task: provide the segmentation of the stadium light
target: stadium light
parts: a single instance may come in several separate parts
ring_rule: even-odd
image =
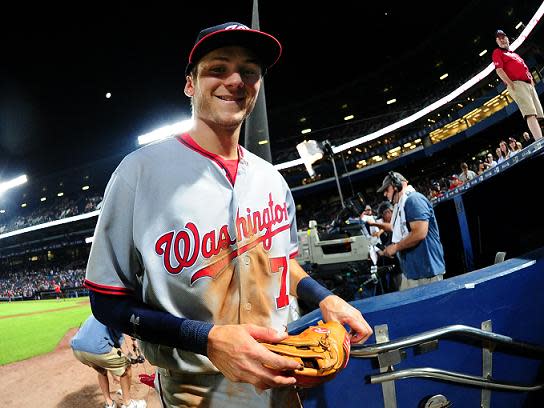
[[[315,176],[315,172],[313,169],[312,164],[325,157],[329,158],[333,166],[335,178],[336,181],[342,208],[345,208],[345,205],[335,162],[334,154],[329,140],[325,140],[321,142],[318,142],[314,140],[306,140],[296,145],[296,147],[301,159],[304,163],[309,175],[313,178]]]
[[[193,124],[193,119],[187,119],[173,124],[162,127],[138,137],[138,144],[143,145],[159,140],[181,133],[185,132],[191,128]]]
[[[0,184],[0,196],[6,191],[26,183],[28,179],[26,175],[21,175],[11,180],[1,183]]]
[[[310,177],[315,177],[315,172],[313,169],[312,164],[319,160],[323,158],[324,154],[323,150],[315,140],[310,140],[308,141],[304,141],[298,144],[296,147],[299,154],[304,163],[308,173]]]

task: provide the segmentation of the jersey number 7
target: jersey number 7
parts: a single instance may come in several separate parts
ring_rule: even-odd
[[[286,257],[280,257],[278,258],[270,258],[269,261],[272,274],[273,273],[281,273],[281,278],[279,296],[275,300],[277,309],[281,309],[289,304],[289,297],[287,293],[287,274],[288,270]]]

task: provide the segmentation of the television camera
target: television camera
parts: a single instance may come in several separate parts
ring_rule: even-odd
[[[344,206],[329,225],[320,225],[314,220],[309,221],[308,229],[298,231],[299,251],[296,259],[309,274],[333,292],[346,300],[353,300],[385,293],[381,280],[393,267],[389,266],[377,267],[377,249],[383,249],[380,239],[371,235],[365,222],[360,219],[360,214],[364,211],[365,201],[360,193],[345,200]]]

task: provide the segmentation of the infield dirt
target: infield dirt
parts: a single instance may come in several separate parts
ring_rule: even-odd
[[[98,385],[96,372],[75,359],[68,342],[78,329],[74,328],[65,335],[53,352],[22,361],[0,366],[0,378],[2,378],[2,407],[79,408],[92,408],[103,407],[104,401]],[[160,403],[155,390],[139,382],[138,374],[152,374],[153,368],[148,363],[133,365],[132,386],[131,391],[133,399],[146,399],[148,408],[160,408]],[[121,397],[114,392],[120,388],[118,384],[110,380],[110,389],[112,393],[112,397],[120,407]]]

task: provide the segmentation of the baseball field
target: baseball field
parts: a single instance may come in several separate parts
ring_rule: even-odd
[[[91,312],[88,298],[74,298],[70,299],[6,302],[0,304],[0,333],[2,333],[2,340],[0,344],[0,366],[22,360],[53,351],[57,345],[70,328],[78,328]]]
[[[75,359],[69,345],[70,339],[91,312],[89,300],[86,296],[72,299],[6,302],[0,303],[0,377],[4,379],[2,385],[3,393],[0,405],[4,407],[24,407],[65,408],[72,407],[87,408],[103,406],[103,398],[98,385],[96,372]],[[133,365],[131,395],[134,399],[146,399],[148,408],[156,408],[160,406],[156,392],[139,381],[139,374],[153,374],[154,368],[148,363]],[[110,389],[113,399],[120,403],[120,396],[114,393],[119,387],[118,381],[110,379]]]

